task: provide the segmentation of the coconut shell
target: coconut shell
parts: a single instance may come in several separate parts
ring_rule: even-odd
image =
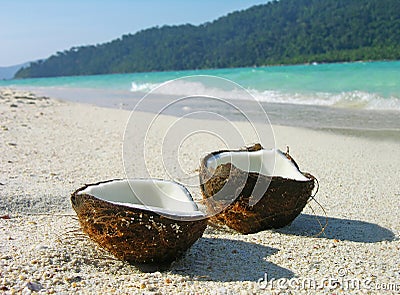
[[[179,257],[194,243],[201,237],[207,225],[207,219],[191,221],[181,221],[168,218],[149,210],[134,208],[105,201],[88,194],[78,194],[91,185],[86,185],[75,191],[71,196],[72,207],[76,211],[82,229],[90,238],[119,259],[135,264],[149,263],[150,264],[167,264],[173,261]],[[97,185],[103,182],[101,182],[92,185]]]
[[[233,152],[226,150],[210,153],[202,160],[200,170],[200,185],[204,200],[208,209],[210,217],[210,222],[225,225],[243,234],[255,233],[263,230],[281,228],[291,223],[301,212],[308,201],[313,191],[315,178],[310,173],[302,173],[309,181],[301,181],[275,176],[270,177],[257,173],[244,171],[229,163],[219,165],[214,169],[208,169],[206,165],[209,158],[223,152]],[[250,201],[256,182],[258,187],[267,188],[258,202],[254,205],[250,205]],[[240,151],[246,151],[250,152],[262,149],[262,145],[258,144]],[[286,156],[298,169],[298,166],[290,156],[286,152]],[[223,194],[220,193],[223,187]]]

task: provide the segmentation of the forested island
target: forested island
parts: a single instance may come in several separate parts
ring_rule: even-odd
[[[133,34],[124,35],[120,38],[107,43],[90,46],[74,47],[63,52],[58,52],[47,59],[35,62],[17,72],[14,78],[63,76],[176,70],[239,67],[320,62],[336,62],[366,60],[400,60],[400,0],[280,0],[252,7],[246,10],[231,13],[214,21],[197,26],[191,25],[168,26],[149,28]]]

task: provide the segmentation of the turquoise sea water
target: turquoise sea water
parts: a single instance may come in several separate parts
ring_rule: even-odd
[[[367,128],[399,129],[400,125],[396,120],[400,115],[400,61],[390,61],[388,62],[368,62],[282,66],[273,66],[253,68],[241,68],[185,71],[120,74],[32,79],[0,81],[0,87],[24,88],[59,98],[110,106],[132,106],[128,101],[141,97],[146,93],[167,81],[191,75],[210,75],[228,79],[244,87],[258,101],[269,106],[273,113],[285,110],[289,113],[282,116],[277,116],[277,123],[286,123],[292,119],[290,112],[295,113],[301,110],[304,115],[307,111],[314,110],[314,114],[309,113],[309,118],[313,116],[318,120],[310,125],[320,125],[324,127],[353,127],[360,128],[365,127],[362,123],[364,115],[370,117],[376,115],[381,117],[372,122]],[[172,95],[189,95],[197,88],[210,87],[199,83],[187,83],[183,82],[172,90],[167,88],[164,94],[161,88],[159,94]],[[214,85],[209,89],[210,95],[231,97],[245,100],[249,97],[235,97],[226,93],[227,89],[218,89],[218,85]],[[337,123],[332,126],[323,122],[324,115],[317,110],[325,111],[331,114],[341,114],[331,120]],[[390,120],[381,126],[375,127],[376,121],[386,120]],[[352,124],[351,118],[361,117],[356,125]],[[338,122],[347,119],[346,123]],[[281,117],[286,117],[286,122]]]

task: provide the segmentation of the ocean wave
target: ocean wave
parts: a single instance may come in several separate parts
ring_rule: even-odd
[[[131,82],[131,87],[130,91],[133,92],[141,92],[146,93],[153,90],[154,89],[158,87],[158,86],[162,84],[152,83],[141,83]]]
[[[350,92],[344,92],[337,95],[332,95],[333,99],[336,102],[332,105],[334,106],[350,108],[361,108],[365,109],[378,110],[396,110],[400,111],[400,98],[392,97],[386,98],[374,93],[368,93],[360,91],[354,91]]]
[[[323,106],[358,109],[379,110],[389,110],[400,111],[400,97],[384,97],[378,94],[359,91],[350,91],[337,93],[319,92],[287,92],[275,90],[266,90],[262,91],[254,89],[245,89],[238,86],[228,90],[219,88],[215,86],[206,86],[199,82],[194,82],[175,80],[174,83],[146,83],[132,82],[131,91],[145,93],[152,91],[153,94],[158,95],[200,96],[209,96],[224,99],[228,99],[255,100],[260,102]]]
[[[308,93],[288,93],[277,91],[265,91],[261,92],[253,90],[250,92],[259,101],[273,103],[283,103],[307,105],[326,106],[344,108],[376,110],[393,110],[400,111],[400,98],[393,97],[386,98],[378,94],[359,91],[352,91],[337,93],[326,93],[322,92]]]

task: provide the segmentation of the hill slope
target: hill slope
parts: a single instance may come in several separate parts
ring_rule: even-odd
[[[29,63],[23,63],[25,64],[21,64],[12,66],[4,67],[0,67],[0,79],[9,79],[13,78],[16,73],[20,69],[29,65]]]
[[[212,22],[197,26],[189,25],[156,27],[141,31],[133,35],[129,34],[108,43],[93,46],[75,47],[63,52],[59,52],[46,60],[33,63],[16,74],[16,78],[136,72],[248,66],[285,63],[324,62],[389,59],[400,59],[400,1],[396,0],[279,0],[252,7],[246,10],[229,14]]]

